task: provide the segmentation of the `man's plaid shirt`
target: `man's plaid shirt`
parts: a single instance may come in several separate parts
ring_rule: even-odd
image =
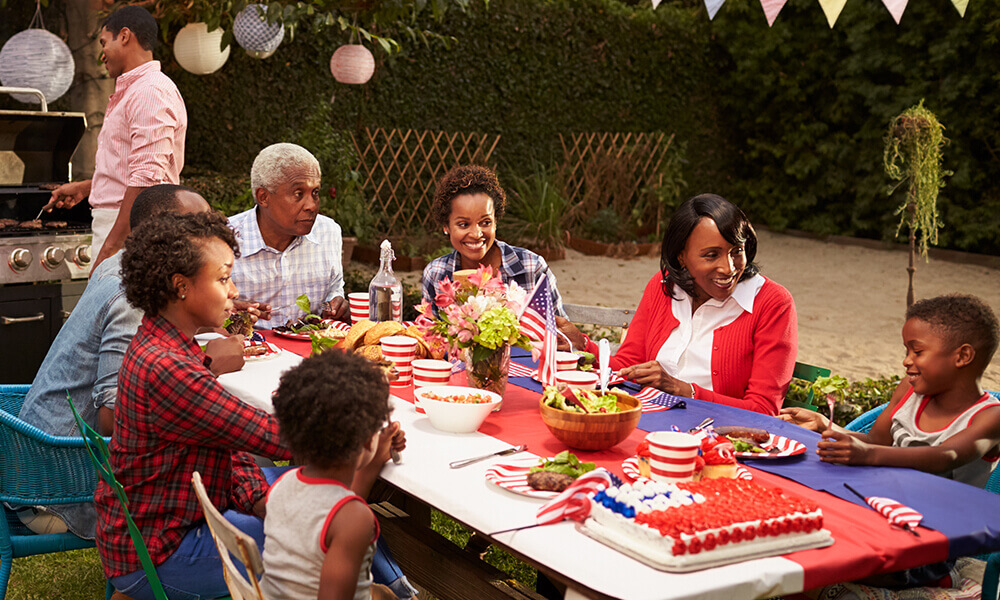
[[[114,431],[110,447],[112,468],[128,499],[128,508],[145,541],[154,564],[161,564],[175,551],[189,528],[203,517],[191,484],[191,472],[199,470],[212,503],[221,510],[234,508],[251,514],[253,505],[265,495],[269,485],[247,452],[278,458],[290,458],[290,453],[279,445],[278,422],[274,416],[250,407],[225,390],[204,364],[206,356],[195,341],[188,338],[162,317],[145,316],[125,355],[119,377]],[[96,543],[108,578],[131,573],[142,568],[130,538],[125,517],[112,487],[101,481],[94,496],[98,520]]]
[[[502,257],[500,271],[503,283],[508,283],[512,280],[529,293],[533,290],[535,285],[542,274],[548,271],[553,306],[557,315],[565,316],[560,294],[557,289],[555,277],[542,257],[529,250],[507,244],[497,239],[495,243],[500,250]],[[425,267],[422,278],[423,298],[438,312],[434,302],[437,292],[437,283],[445,278],[451,278],[456,270],[460,270],[460,256],[457,250],[433,260]]]

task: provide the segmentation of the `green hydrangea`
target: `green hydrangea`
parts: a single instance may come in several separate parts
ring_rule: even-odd
[[[504,306],[496,306],[483,314],[479,320],[480,332],[473,339],[477,343],[487,348],[496,349],[511,340],[516,339],[519,333],[519,324],[513,312]]]

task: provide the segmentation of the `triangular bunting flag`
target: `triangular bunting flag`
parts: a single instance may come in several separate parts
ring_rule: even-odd
[[[952,0],[953,4],[957,10],[959,12],[960,16],[964,18],[965,14],[968,4],[969,0]]]
[[[652,5],[654,10],[657,8],[661,1],[662,0],[652,0]]]
[[[769,26],[771,27],[778,14],[785,4],[787,0],[760,0]]]
[[[908,3],[908,0],[882,0],[897,24],[899,24],[903,13]]]
[[[718,11],[721,7],[725,0],[705,0],[705,4],[707,9],[710,20],[714,18]]]
[[[827,18],[830,28],[832,29],[848,0],[818,0]]]

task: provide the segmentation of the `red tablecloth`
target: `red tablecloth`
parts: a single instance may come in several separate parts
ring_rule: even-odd
[[[885,518],[876,512],[842,500],[824,492],[819,492],[797,483],[753,468],[749,465],[756,481],[766,486],[779,487],[787,492],[810,499],[820,506],[824,513],[824,525],[833,535],[835,543],[827,548],[794,552],[783,557],[802,565],[805,575],[804,590],[884,572],[889,572],[944,560],[948,557],[948,538],[937,531],[919,527],[920,537],[888,527]],[[526,443],[533,453],[551,456],[568,448],[549,432],[539,414],[538,393],[508,383],[502,410],[490,416],[478,431],[514,445]],[[635,447],[647,434],[638,428],[624,441],[611,449],[597,452],[573,451],[583,460],[595,463],[622,477],[621,463],[633,455]],[[305,356],[310,352],[310,342],[293,340],[267,332],[265,338],[286,350]],[[412,387],[391,389],[395,395],[412,403]],[[455,373],[451,380],[456,385],[465,385],[465,373]]]

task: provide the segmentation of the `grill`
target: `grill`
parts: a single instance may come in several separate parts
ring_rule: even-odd
[[[69,180],[71,171],[70,159],[86,129],[86,119],[82,113],[49,112],[43,111],[0,111],[0,224],[0,311],[0,347],[4,350],[0,368],[0,383],[26,383],[32,380],[48,349],[63,322],[63,310],[73,303],[71,296],[82,292],[90,265],[91,219],[89,205],[83,201],[71,210],[56,210],[41,217],[40,228],[23,227],[22,223],[32,221],[50,197],[52,188]],[[8,91],[0,86],[0,94]]]
[[[19,111],[0,111],[0,259],[7,267],[0,266],[0,284],[9,284],[86,279],[90,264],[91,222],[89,206],[83,201],[71,210],[56,210],[43,214],[39,228],[25,227],[47,202],[54,187],[69,180],[71,169],[70,159],[86,129],[86,120],[83,113]]]

